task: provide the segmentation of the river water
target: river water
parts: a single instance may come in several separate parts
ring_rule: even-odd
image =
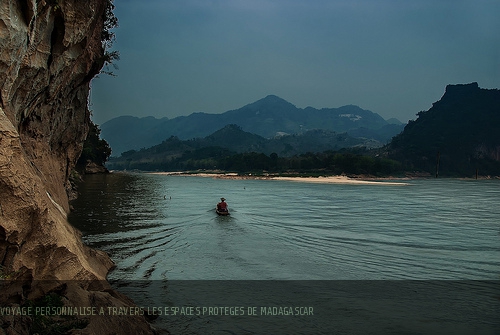
[[[499,312],[498,299],[461,300],[464,307],[452,320],[440,309],[431,314],[440,316],[437,321],[429,321],[433,316],[420,316],[409,321],[408,315],[402,315],[387,328],[387,320],[379,315],[380,303],[368,308],[365,294],[356,298],[363,308],[352,308],[352,301],[333,305],[322,300],[335,286],[337,297],[350,299],[361,292],[396,292],[398,302],[383,314],[393,316],[409,303],[408,292],[420,292],[424,305],[434,299],[443,286],[454,287],[447,297],[476,288],[487,297],[497,294],[500,275],[500,180],[425,179],[405,181],[406,186],[323,184],[270,180],[233,180],[186,176],[114,173],[87,176],[79,188],[80,196],[74,203],[70,222],[82,231],[84,241],[92,247],[106,251],[116,263],[116,269],[109,274],[109,280],[143,306],[161,306],[163,312],[155,321],[159,329],[168,328],[173,334],[206,333],[260,333],[277,332],[271,327],[285,327],[279,320],[299,333],[359,332],[352,321],[371,320],[368,330],[381,329],[381,333],[412,331],[434,326],[454,333],[457,329],[495,331],[500,329],[498,323],[490,320],[490,312]],[[226,295],[230,286],[246,297],[243,316],[220,315],[200,313],[190,316],[167,315],[165,308],[183,304],[196,308],[233,305],[238,294],[230,293],[232,301],[215,301]],[[260,318],[250,320],[251,307],[291,305],[300,300],[304,307],[316,306],[315,320],[304,308],[289,316],[261,317],[265,310],[258,310]],[[231,217],[218,217],[213,209],[221,196],[227,199]],[[464,321],[464,316],[472,313],[466,306],[472,303],[481,316],[472,316],[477,322]],[[284,297],[275,292],[280,288],[288,293],[301,291],[298,296]],[[201,297],[200,292],[212,291],[216,297]],[[336,322],[325,321],[328,313],[337,317]],[[423,313],[430,308],[420,306],[413,309]],[[418,284],[435,289],[422,291]],[[387,296],[381,296],[376,302],[387,301]],[[410,285],[395,289],[399,284]],[[474,328],[463,327],[474,323]]]

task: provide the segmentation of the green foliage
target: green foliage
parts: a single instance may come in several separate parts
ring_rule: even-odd
[[[103,63],[103,67],[106,68],[100,71],[100,73],[106,74],[112,76],[116,76],[109,68],[111,65],[115,70],[119,68],[118,67],[114,62],[120,59],[120,56],[118,51],[111,51],[111,52],[106,50],[103,56],[100,61]]]
[[[365,174],[379,176],[401,173],[401,164],[391,159],[368,156],[366,151],[364,154],[347,151],[337,152],[310,153],[288,157],[279,157],[275,152],[268,156],[263,153],[252,152],[238,153],[219,147],[205,147],[194,150],[187,151],[177,156],[168,156],[152,158],[147,154],[147,150],[137,152],[129,151],[121,160],[111,159],[108,166],[114,169],[134,169],[146,171],[156,171],[221,170],[242,173],[262,173],[263,171],[277,173],[289,172],[306,173],[312,173],[319,172],[331,174]]]
[[[100,138],[100,130],[98,126],[91,121],[89,132],[85,141],[83,147],[82,153],[77,163],[77,166],[86,166],[87,161],[91,161],[99,165],[103,165],[108,159],[111,154],[111,149],[108,143],[104,140]]]
[[[101,39],[103,42],[105,49],[110,48],[115,39],[115,34],[111,30],[118,27],[118,20],[113,11],[114,11],[115,7],[112,0],[106,0],[106,6],[104,14],[104,23],[103,30],[101,35]]]
[[[108,68],[112,65],[114,69],[118,69],[117,65],[114,62],[120,59],[119,51],[109,51],[113,44],[116,38],[116,34],[111,30],[118,27],[118,20],[114,13],[115,6],[112,0],[107,0],[104,15],[104,22],[103,29],[101,33],[101,40],[105,51],[103,57],[99,60],[105,69],[100,72],[106,74],[113,76],[115,76],[113,72]]]
[[[232,171],[240,173],[262,173],[263,171],[277,173],[285,172],[310,173],[319,172],[341,174],[339,173],[356,174],[386,175],[396,173],[401,170],[401,165],[392,160],[369,156],[369,152],[360,148],[341,151],[325,151],[321,153],[310,153],[290,156],[281,156],[276,152],[272,152],[268,155],[257,150],[265,148],[264,144],[265,139],[259,136],[244,132],[237,125],[229,125],[209,136],[204,139],[195,139],[188,141],[182,141],[177,137],[173,136],[159,144],[148,149],[132,150],[122,153],[121,157],[111,158],[107,165],[109,169],[117,170],[172,171],[207,170],[219,170]],[[334,134],[342,140],[347,139],[347,134]],[[257,148],[253,150],[238,151],[242,148]],[[319,142],[305,142],[310,144],[309,147],[319,147],[311,144]],[[324,137],[325,141],[333,137],[329,135]],[[322,138],[323,132],[315,132]],[[218,146],[227,144],[230,148]]]

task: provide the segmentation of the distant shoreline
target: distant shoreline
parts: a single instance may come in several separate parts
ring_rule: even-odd
[[[244,179],[265,180],[275,180],[312,183],[329,184],[369,185],[396,186],[407,186],[411,184],[402,181],[404,180],[411,180],[411,178],[372,178],[368,177],[364,178],[353,178],[345,176],[283,176],[268,174],[270,175],[240,175],[236,173],[230,173],[216,172],[212,173],[200,172],[148,172],[149,174],[175,176],[185,176],[201,177],[219,179],[246,180]]]

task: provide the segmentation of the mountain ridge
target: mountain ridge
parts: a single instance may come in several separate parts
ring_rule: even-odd
[[[262,155],[286,157],[314,152],[334,151],[348,147],[352,148],[369,146],[372,141],[353,138],[346,133],[338,133],[320,129],[310,130],[301,134],[285,135],[270,139],[244,131],[239,125],[229,124],[204,138],[182,140],[174,135],[157,145],[139,150],[130,150],[125,152],[119,157],[112,157],[107,164],[107,168],[118,170],[128,169],[151,170],[170,170],[181,164],[190,164],[188,160],[198,160],[199,164],[205,166],[207,161],[222,157],[229,157],[239,154]]]
[[[110,160],[120,169],[153,169],[173,171],[181,169],[232,169],[239,172],[264,170],[283,171],[320,171],[360,173],[373,173],[380,175],[391,173],[404,173],[456,177],[488,176],[500,176],[500,98],[500,90],[479,88],[477,83],[448,85],[441,99],[433,103],[429,110],[417,113],[417,119],[409,122],[401,133],[393,137],[391,142],[379,148],[366,138],[358,136],[374,130],[362,127],[350,130],[359,137],[354,139],[348,132],[335,132],[324,129],[309,129],[296,134],[283,133],[272,138],[267,138],[245,131],[241,126],[234,124],[228,125],[203,138],[184,140],[173,137],[152,148],[124,153],[120,159]],[[254,104],[247,105],[234,112],[270,116],[278,110],[277,116],[283,115],[275,105],[285,105],[279,98],[271,96]],[[354,119],[358,117],[356,113],[347,113],[341,117]],[[383,128],[397,127],[397,124],[387,124]],[[352,105],[349,111],[356,111],[358,107]]]
[[[187,116],[180,116],[172,119],[166,118],[157,119],[153,117],[140,118],[131,116],[121,116],[108,121],[101,125],[101,135],[111,146],[115,157],[125,151],[136,150],[153,146],[172,136],[176,136],[184,140],[195,138],[203,138],[211,134],[229,124],[237,124],[245,131],[256,134],[265,138],[271,138],[279,134],[299,134],[311,129],[323,129],[338,132],[352,132],[360,137],[373,136],[383,144],[403,129],[403,125],[382,129],[390,123],[377,114],[354,105],[348,105],[336,108],[327,108],[317,109],[312,107],[298,108],[291,103],[275,95],[269,95],[263,98],[237,109],[230,110],[220,114],[212,114],[201,112],[193,113]],[[371,131],[361,131],[367,128]]]

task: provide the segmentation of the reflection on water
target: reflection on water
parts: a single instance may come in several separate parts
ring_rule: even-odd
[[[168,329],[172,334],[241,333],[249,334],[274,333],[328,334],[335,333],[361,334],[374,332],[383,334],[455,332],[470,333],[499,333],[500,325],[495,316],[499,312],[500,218],[500,181],[413,180],[409,186],[400,187],[365,185],[329,185],[257,180],[218,180],[207,178],[118,173],[88,176],[79,189],[80,197],[73,203],[74,209],[69,221],[82,231],[85,243],[109,253],[118,266],[109,276],[111,283],[145,309],[171,311],[181,307],[203,310],[207,307],[207,314],[159,315],[154,324],[158,329]],[[315,311],[310,315],[266,315],[266,309],[280,308],[308,307]],[[220,217],[215,214],[215,204],[222,196],[228,199],[231,217]],[[230,315],[236,309],[245,311],[244,315]],[[259,315],[247,315],[255,307]]]
[[[79,190],[81,195],[73,204],[75,210],[70,216],[70,222],[82,231],[86,243],[108,252],[117,264],[117,269],[109,275],[111,279],[266,279],[350,279],[499,279],[500,250],[498,222],[500,218],[499,198],[500,183],[495,181],[425,180],[412,181],[410,186],[400,187],[364,185],[329,185],[259,180],[219,180],[208,178],[116,173],[118,174],[87,176]],[[227,197],[232,216],[218,217],[213,209],[221,196]]]

